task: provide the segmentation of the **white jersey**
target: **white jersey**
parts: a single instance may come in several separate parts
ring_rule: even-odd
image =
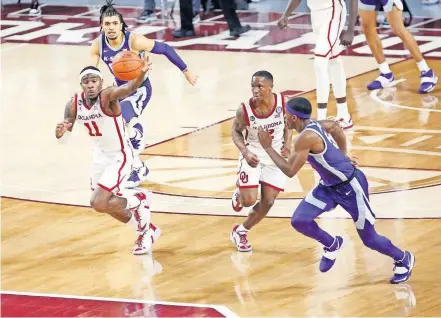
[[[307,0],[307,4],[311,11],[316,11],[332,7],[335,5],[335,2],[344,4],[344,1],[342,0]]]
[[[130,152],[129,140],[125,130],[125,126],[122,114],[116,115],[106,114],[103,110],[100,95],[94,105],[87,105],[86,99],[83,93],[76,93],[74,98],[77,114],[76,119],[77,125],[82,125],[90,137],[96,150],[100,150],[106,153],[111,152],[126,152],[126,150]]]
[[[250,99],[248,103],[242,103],[242,105],[247,122],[245,141],[249,150],[258,156],[260,162],[267,165],[274,165],[274,163],[260,144],[258,138],[258,127],[260,126],[267,129],[273,138],[272,142],[272,146],[280,155],[283,144],[285,124],[284,117],[285,111],[283,98],[281,94],[274,94],[276,101],[274,107],[268,116],[262,117],[256,114],[252,105],[252,99]]]

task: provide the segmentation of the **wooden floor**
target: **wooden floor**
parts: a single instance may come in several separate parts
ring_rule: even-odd
[[[180,302],[222,304],[242,316],[441,316],[441,281],[441,259],[439,255],[441,220],[380,220],[377,225],[378,232],[388,235],[394,243],[415,253],[417,261],[411,281],[405,285],[394,286],[387,283],[393,268],[391,260],[363,247],[350,220],[321,220],[320,225],[334,234],[344,234],[350,238],[350,242],[339,255],[335,266],[328,274],[319,273],[318,266],[321,249],[319,245],[292,230],[287,219],[266,219],[249,235],[256,250],[251,253],[239,253],[229,244],[228,235],[232,227],[240,218],[230,217],[154,214],[154,221],[165,233],[156,244],[153,256],[130,256],[130,247],[136,237],[132,230],[117,223],[105,216],[98,216],[88,208],[70,207],[14,200],[2,199],[2,289],[76,295],[162,300]]]
[[[428,95],[418,95],[419,74],[414,61],[388,58],[399,84],[394,88],[368,92],[364,86],[377,75],[375,60],[369,56],[343,56],[348,79],[348,103],[356,126],[348,136],[353,152],[360,157],[362,167],[369,179],[372,205],[378,218],[378,231],[387,236],[398,246],[414,252],[417,260],[413,276],[407,285],[393,286],[388,283],[394,265],[390,259],[364,247],[358,238],[353,223],[341,208],[326,214],[318,222],[331,233],[347,236],[349,244],[339,255],[335,268],[325,274],[319,273],[318,264],[322,250],[318,244],[292,230],[289,219],[300,200],[318,181],[317,175],[307,166],[291,180],[267,218],[250,233],[249,238],[254,248],[253,253],[238,253],[227,238],[233,226],[241,221],[248,211],[237,214],[231,210],[230,199],[235,186],[238,154],[230,139],[231,119],[240,103],[250,97],[249,78],[258,69],[268,69],[275,76],[275,89],[289,95],[302,94],[315,102],[313,62],[309,54],[210,52],[210,59],[206,59],[207,52],[186,50],[179,52],[201,77],[199,87],[191,87],[166,59],[153,57],[153,97],[142,119],[147,128],[148,147],[143,155],[151,171],[149,179],[141,186],[155,190],[153,222],[162,229],[163,234],[155,245],[153,256],[134,257],[130,254],[135,235],[131,229],[88,208],[90,193],[89,187],[90,143],[85,133],[74,131],[69,141],[59,142],[53,138],[54,125],[62,118],[65,103],[77,88],[77,74],[87,56],[84,47],[55,45],[2,43],[1,164],[1,278],[2,290],[87,296],[130,298],[226,306],[240,316],[441,316],[441,85]],[[441,75],[441,59],[428,60],[429,65]],[[26,54],[31,48],[39,62],[31,61]],[[335,115],[335,103],[331,102],[328,115]],[[107,71],[105,81],[111,83]],[[29,87],[22,88],[24,79]]]

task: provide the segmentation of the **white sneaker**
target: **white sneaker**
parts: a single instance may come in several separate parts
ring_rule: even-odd
[[[147,190],[145,191],[141,191],[136,194],[136,197],[140,200],[140,204],[138,207],[130,209],[138,223],[138,233],[142,233],[149,229],[148,228],[150,224],[151,216],[150,208],[152,201],[152,192]]]
[[[239,188],[236,188],[236,189],[233,194],[232,199],[232,207],[235,212],[240,212],[243,208],[244,207],[240,204],[239,197]]]
[[[348,120],[342,117],[336,117],[330,116],[332,117],[328,117],[327,120],[331,120],[336,121],[343,130],[348,130],[352,128],[353,127],[353,123],[352,118],[350,115]]]
[[[238,251],[241,252],[248,252],[252,250],[252,246],[249,243],[247,239],[247,232],[237,232],[239,225],[236,225],[230,235],[230,239],[232,243],[236,245]]]
[[[154,226],[155,225],[151,224],[150,225],[148,230],[143,232],[139,235],[132,252],[135,255],[142,255],[147,253],[151,253],[153,243],[157,241],[157,240],[161,234],[161,232],[159,228]]]

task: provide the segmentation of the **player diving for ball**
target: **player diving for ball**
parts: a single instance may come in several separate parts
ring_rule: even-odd
[[[121,13],[116,10],[113,5],[113,0],[107,0],[100,10],[100,22],[101,32],[100,36],[93,40],[91,47],[91,64],[97,67],[100,59],[108,66],[113,75],[111,65],[113,58],[121,51],[128,50],[136,53],[146,51],[156,54],[160,54],[164,55],[177,67],[182,71],[187,80],[191,85],[195,85],[197,78],[188,69],[186,64],[179,56],[172,47],[166,44],[149,39],[142,35],[135,34],[126,30],[127,26]],[[136,155],[131,174],[128,181],[128,186],[132,188],[136,187],[147,177],[148,169],[139,157],[145,146],[144,133],[144,129],[139,119],[140,116],[146,107],[152,95],[152,89],[150,81],[147,74],[141,86],[133,93],[126,98],[120,101],[123,117],[129,128],[130,141]],[[115,83],[118,87],[127,83],[115,77]]]

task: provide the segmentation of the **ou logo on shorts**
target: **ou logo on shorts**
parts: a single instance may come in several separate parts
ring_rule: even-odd
[[[248,183],[248,175],[246,173],[242,171],[241,173],[240,171],[240,175],[239,177],[242,183]]]

